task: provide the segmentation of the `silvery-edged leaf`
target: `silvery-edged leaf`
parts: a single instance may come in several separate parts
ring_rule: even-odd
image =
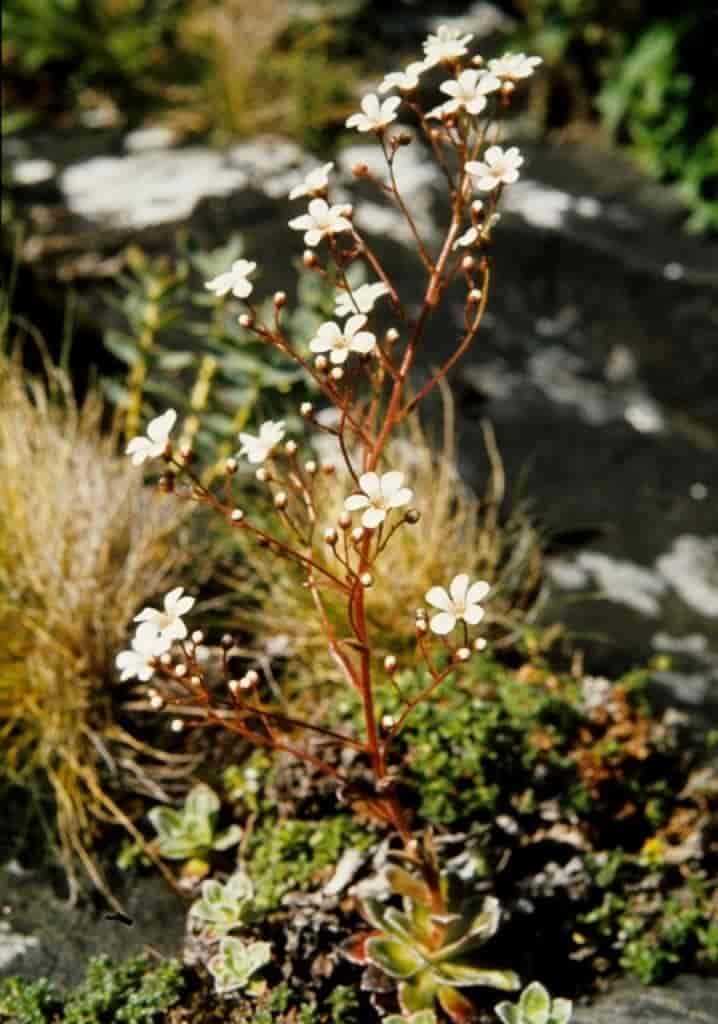
[[[418,952],[405,942],[384,936],[379,936],[368,940],[366,947],[366,952],[368,960],[391,977],[402,979],[409,979],[425,966],[425,962]]]
[[[227,829],[216,837],[212,844],[212,848],[219,851],[226,850],[240,842],[243,833],[240,825],[232,825]]]
[[[418,1011],[412,1014],[408,1017],[396,1015],[392,1015],[384,1019],[384,1024],[437,1024],[437,1020],[435,1012],[427,1009]]]
[[[563,998],[557,998],[553,1000],[550,1024],[570,1024],[573,1010],[573,1004],[571,1000]]]
[[[449,986],[441,986],[437,992],[437,997],[442,1008],[454,1024],[469,1024],[476,1019],[474,1007],[470,1001],[453,987]]]
[[[500,917],[500,909],[499,902],[493,897],[489,897],[484,901],[481,910],[477,913],[469,907],[466,914],[456,921],[452,921],[447,931],[443,945],[436,955],[436,960],[446,960],[464,956],[482,945],[495,934],[498,928]]]
[[[520,1024],[519,1009],[516,1004],[504,1001],[494,1007],[496,1013],[502,1024]]]
[[[226,882],[224,887],[226,892],[232,899],[245,902],[251,901],[254,897],[254,886],[248,874],[241,867],[231,875]]]
[[[245,988],[253,974],[271,960],[271,945],[266,942],[257,942],[247,943],[237,938],[224,938],[221,943],[218,954],[209,961],[208,967],[214,979],[217,993],[223,994]]]
[[[451,962],[446,962],[438,964],[432,964],[432,972],[434,977],[439,984],[457,987],[469,987],[480,986],[494,988],[505,991],[512,991],[520,988],[520,981],[517,974],[513,971],[478,967],[471,964]]]
[[[423,971],[415,977],[400,984],[398,991],[399,1004],[403,1012],[411,1014],[424,1010],[428,1010],[433,1008],[437,990],[436,984],[429,971]]]
[[[551,999],[549,993],[540,982],[533,982],[524,989],[519,1000],[519,1005],[521,1024],[549,1024],[551,1009]]]
[[[185,801],[185,813],[189,816],[200,819],[213,819],[219,811],[220,805],[220,800],[216,793],[207,785],[203,783],[198,783],[189,792]]]

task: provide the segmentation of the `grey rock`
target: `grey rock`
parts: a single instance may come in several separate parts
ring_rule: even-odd
[[[682,976],[667,986],[646,988],[636,983],[624,983],[589,1007],[576,1010],[573,1024],[715,1024],[718,1019],[718,980],[691,976]]]

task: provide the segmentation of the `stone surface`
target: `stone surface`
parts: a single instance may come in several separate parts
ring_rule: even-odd
[[[645,988],[635,983],[623,983],[591,1007],[577,1009],[573,1024],[714,1024],[718,1018],[718,979],[701,978],[690,976],[682,976],[665,987],[657,988]]]

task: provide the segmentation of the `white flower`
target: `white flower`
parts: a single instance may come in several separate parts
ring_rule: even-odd
[[[147,427],[146,436],[139,436],[130,440],[125,449],[126,453],[131,456],[133,465],[140,465],[150,458],[156,458],[163,454],[168,444],[170,435],[177,418],[177,414],[174,409],[169,409],[163,414],[151,420]]]
[[[409,92],[414,90],[418,87],[420,75],[427,68],[427,64],[423,61],[418,62],[413,62],[408,65],[405,71],[394,72],[387,74],[381,83],[378,87],[378,92],[383,94],[394,88],[396,88],[403,92]]]
[[[315,169],[306,176],[303,182],[293,188],[289,194],[289,199],[294,199],[310,195],[314,196],[324,191],[328,185],[328,176],[334,165],[333,161]]]
[[[242,443],[239,455],[246,455],[250,463],[255,464],[265,461],[272,453],[274,449],[282,440],[285,434],[285,421],[269,421],[263,422],[260,428],[258,437],[248,433],[240,433],[239,438]]]
[[[115,664],[121,672],[121,682],[135,677],[144,682],[148,681],[154,674],[154,660],[167,651],[171,645],[170,639],[160,634],[152,623],[146,622],[137,629],[130,649],[121,652],[116,656]]]
[[[183,639],[189,634],[182,617],[189,612],[195,603],[195,599],[190,596],[183,596],[183,587],[177,587],[166,594],[163,601],[163,611],[150,607],[146,607],[136,616],[134,621],[141,623],[152,623],[157,632],[170,641]]]
[[[441,84],[440,90],[452,98],[443,105],[443,111],[452,113],[462,108],[472,115],[478,115],[487,105],[487,95],[501,88],[501,81],[493,75],[473,69],[462,71],[456,80],[452,79]]]
[[[362,112],[351,115],[346,122],[346,127],[355,128],[360,132],[380,131],[396,119],[396,109],[401,105],[401,99],[397,97],[390,97],[382,102],[375,94],[369,94],[362,99],[361,104]]]
[[[483,162],[469,161],[466,165],[466,171],[476,179],[476,187],[483,191],[491,191],[502,183],[509,184],[516,182],[519,176],[519,168],[524,162],[518,147],[512,147],[505,151],[501,147],[495,145],[486,150]]]
[[[377,300],[384,295],[389,294],[389,288],[382,282],[364,284],[355,289],[351,293],[343,291],[338,294],[335,304],[335,314],[340,317],[348,316],[356,312],[367,313],[372,311]]]
[[[396,471],[384,473],[381,477],[374,472],[366,472],[358,479],[362,493],[350,495],[345,501],[345,508],[350,512],[365,509],[361,520],[364,527],[371,529],[377,527],[384,521],[389,510],[407,505],[413,497],[413,492],[403,486],[404,473]]]
[[[441,62],[454,60],[467,54],[467,46],[473,37],[472,33],[462,36],[459,30],[443,25],[438,28],[436,35],[430,35],[424,43],[425,61],[426,66],[433,66]]]
[[[362,330],[367,321],[367,316],[360,314],[349,317],[342,330],[334,321],[323,323],[318,330],[317,335],[310,343],[310,350],[316,354],[330,352],[330,361],[334,364],[343,364],[351,351],[360,354],[367,354],[375,348],[376,338],[372,332]]]
[[[535,68],[542,63],[542,58],[535,56],[526,56],[523,52],[516,54],[507,53],[502,57],[489,60],[488,67],[493,74],[506,80],[516,80],[528,78],[532,75]]]
[[[474,226],[472,226],[454,242],[453,249],[456,250],[463,247],[468,247],[474,245],[478,240],[480,236],[478,229]]]
[[[433,632],[439,635],[445,635],[452,631],[460,619],[469,625],[477,625],[484,616],[484,610],[479,603],[489,592],[491,586],[483,580],[471,584],[467,574],[458,574],[452,581],[447,592],[443,587],[432,587],[425,595],[426,602],[441,611],[431,618],[430,627]]]
[[[230,292],[238,298],[246,299],[253,291],[253,285],[248,279],[249,275],[253,273],[257,266],[256,262],[241,259],[233,262],[230,270],[205,283],[205,287],[213,292],[218,297],[224,296]]]
[[[352,229],[349,221],[344,215],[344,207],[339,205],[329,206],[323,198],[315,198],[309,204],[308,213],[289,221],[289,225],[292,229],[305,231],[304,241],[307,246],[312,247],[318,245],[322,238]]]

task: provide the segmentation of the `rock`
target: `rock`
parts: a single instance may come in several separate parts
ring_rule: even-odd
[[[682,976],[664,987],[646,988],[635,982],[621,984],[590,1007],[576,1009],[572,1024],[714,1024],[718,1017],[718,980],[691,976]]]

